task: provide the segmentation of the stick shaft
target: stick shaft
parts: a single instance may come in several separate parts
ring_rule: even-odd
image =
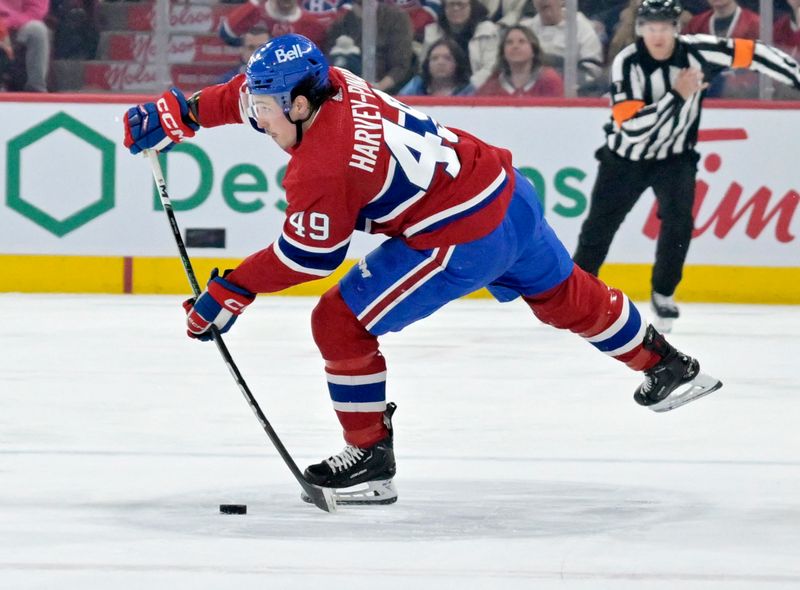
[[[231,374],[248,404],[281,457],[306,493],[314,500],[316,505],[326,511],[330,511],[331,506],[324,499],[320,500],[321,496],[320,490],[305,479],[293,459],[272,427],[269,423],[235,363],[216,326],[212,325],[210,329],[218,349]],[[177,223],[172,205],[167,190],[166,183],[156,150],[147,150],[155,183],[158,189],[160,200],[168,219],[180,256],[186,275],[195,296],[199,296],[201,291]]]

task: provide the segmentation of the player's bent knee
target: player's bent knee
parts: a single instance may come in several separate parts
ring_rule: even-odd
[[[581,334],[588,333],[593,334],[601,331],[603,327],[613,322],[619,315],[623,295],[618,289],[610,288],[597,278],[576,265],[571,274],[566,280],[547,292],[530,297],[525,297],[526,302],[541,321],[557,328],[566,329]]]
[[[325,361],[335,361],[375,356],[378,347],[377,339],[364,328],[344,301],[337,285],[326,292],[321,298],[311,315],[311,324],[313,337]]]
[[[343,307],[349,312],[340,294],[337,285],[323,294],[311,314],[311,326],[314,339],[318,347],[324,352],[338,336],[338,332],[331,328],[342,321],[340,317],[344,312]]]

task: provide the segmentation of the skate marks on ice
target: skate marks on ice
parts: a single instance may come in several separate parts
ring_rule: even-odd
[[[190,497],[185,495],[153,499],[141,504],[106,505],[110,516],[123,520],[127,525],[189,534],[284,539],[316,539],[369,541],[372,534],[376,542],[385,541],[384,531],[390,529],[395,540],[517,539],[592,534],[631,528],[641,530],[662,523],[701,518],[708,506],[699,498],[681,496],[679,501],[654,488],[600,485],[593,483],[519,480],[515,481],[429,481],[398,479],[399,501],[390,506],[341,506],[336,515],[324,515],[299,499],[299,491],[287,491],[291,486],[229,490],[223,495],[219,492],[199,492]],[[248,515],[222,515],[218,513],[218,504],[234,500],[248,506]]]

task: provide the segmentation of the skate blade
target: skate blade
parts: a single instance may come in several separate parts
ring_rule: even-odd
[[[386,480],[378,480],[369,482],[348,488],[322,488],[330,491],[335,504],[340,506],[349,505],[387,505],[397,502],[397,492],[392,479]],[[312,499],[303,491],[300,498],[307,503],[314,503]]]
[[[720,380],[701,372],[691,381],[681,386],[674,391],[662,401],[647,407],[653,411],[658,412],[664,412],[672,410],[709,394],[721,388],[723,384]]]

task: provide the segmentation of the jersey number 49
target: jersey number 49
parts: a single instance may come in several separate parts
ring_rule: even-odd
[[[428,190],[435,174],[437,165],[441,163],[445,164],[444,171],[451,177],[457,176],[461,168],[461,164],[454,149],[442,141],[457,143],[458,137],[451,131],[423,113],[376,89],[372,89],[387,103],[398,110],[398,123],[383,119],[384,139],[398,164],[411,183],[423,190]]]

